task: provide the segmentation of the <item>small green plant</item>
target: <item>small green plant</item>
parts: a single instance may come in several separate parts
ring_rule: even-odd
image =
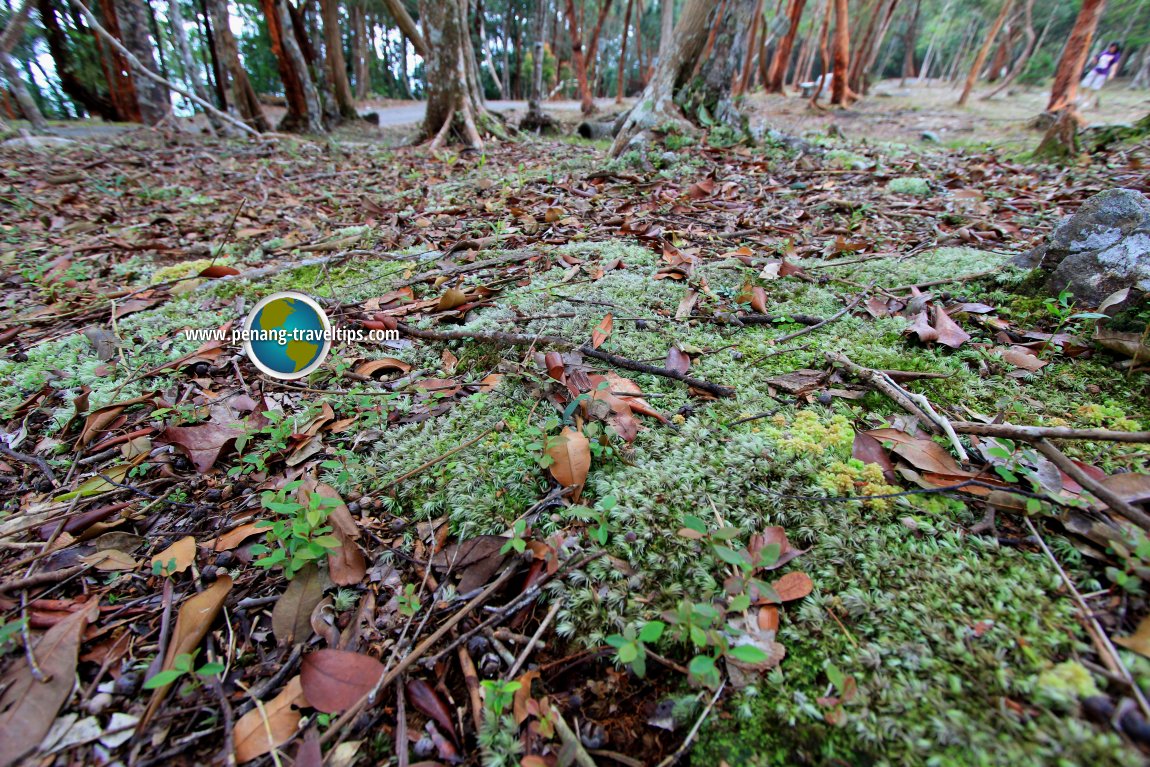
[[[403,615],[410,618],[417,614],[422,606],[417,593],[417,587],[413,584],[405,584],[404,592],[396,596],[399,607],[399,612]]]
[[[333,508],[340,505],[340,499],[325,497],[316,492],[310,493],[306,506],[298,501],[295,494],[302,484],[302,479],[287,483],[281,490],[264,492],[261,500],[264,507],[281,517],[274,520],[261,520],[256,523],[257,528],[265,529],[265,544],[257,544],[251,549],[254,554],[263,555],[253,563],[266,569],[282,565],[286,577],[290,580],[302,568],[309,563],[324,558],[329,550],[340,547],[340,541],[332,534],[332,528],[325,524]]]
[[[661,621],[648,621],[637,631],[631,626],[627,626],[621,634],[610,635],[605,638],[606,643],[616,649],[615,659],[619,664],[628,666],[639,677],[645,677],[647,649],[645,645],[656,643],[662,636],[667,625]]]
[[[589,536],[601,546],[606,546],[613,526],[610,520],[610,512],[617,506],[617,499],[612,495],[608,495],[597,501],[593,509],[582,506],[573,507],[570,512],[575,518],[588,521],[587,532]]]
[[[827,710],[823,718],[831,725],[840,726],[846,723],[846,713],[843,707],[857,695],[857,684],[854,676],[846,675],[834,664],[828,661],[825,665],[825,669],[831,688],[827,695],[817,699],[817,703]]]
[[[207,663],[196,669],[194,668],[195,658],[197,652],[177,655],[173,662],[173,668],[159,672],[146,680],[143,685],[144,689],[151,690],[167,686],[184,677],[188,678],[189,684],[181,688],[181,695],[197,687],[201,681],[217,676],[225,670],[225,665],[217,662]]]
[[[486,713],[496,718],[500,718],[513,702],[515,693],[522,687],[522,682],[515,681],[483,680],[481,684],[484,690],[484,707]]]
[[[526,531],[526,520],[520,519],[514,523],[512,530],[512,537],[507,540],[500,549],[500,554],[506,554],[513,550],[517,553],[522,553],[526,548],[526,541],[525,537]]]
[[[1068,328],[1073,334],[1079,331],[1081,320],[1106,318],[1106,314],[1095,312],[1073,312],[1076,305],[1072,299],[1072,295],[1068,289],[1064,289],[1056,298],[1048,298],[1043,301],[1048,311],[1057,321],[1057,325],[1049,338],[1039,350],[1039,358],[1044,355],[1054,339],[1064,328]]]
[[[1122,541],[1111,541],[1111,548],[1123,562],[1123,568],[1109,566],[1105,568],[1106,576],[1116,585],[1131,594],[1139,595],[1143,593],[1142,582],[1150,578],[1150,539],[1143,531],[1135,529]]]
[[[14,620],[0,624],[0,654],[3,654],[14,648],[17,643],[17,637],[23,628],[24,622],[24,618],[18,618]]]

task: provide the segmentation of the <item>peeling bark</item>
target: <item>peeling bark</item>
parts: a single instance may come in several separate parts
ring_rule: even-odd
[[[256,93],[239,59],[237,43],[231,31],[227,0],[208,0],[211,18],[215,28],[215,40],[217,47],[217,55],[221,65],[221,86],[225,92],[230,92],[231,103],[245,123],[257,131],[264,132],[270,130],[270,124],[263,112]]]
[[[1046,112],[1053,113],[1065,109],[1075,102],[1080,77],[1088,56],[1092,39],[1105,5],[1105,0],[1084,0],[1057,67]]]

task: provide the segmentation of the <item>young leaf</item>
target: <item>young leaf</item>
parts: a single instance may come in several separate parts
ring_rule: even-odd
[[[645,623],[638,636],[639,641],[646,643],[652,643],[657,641],[661,638],[666,626],[662,621],[650,621]]]

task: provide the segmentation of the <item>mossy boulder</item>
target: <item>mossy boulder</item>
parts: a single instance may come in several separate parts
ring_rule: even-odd
[[[1096,306],[1112,293],[1127,288],[1150,293],[1150,200],[1135,190],[1118,188],[1101,192],[1085,202],[1078,212],[1063,221],[1047,241],[1012,261],[1017,265],[1037,270],[1045,290],[1055,294],[1068,289],[1078,301]]]

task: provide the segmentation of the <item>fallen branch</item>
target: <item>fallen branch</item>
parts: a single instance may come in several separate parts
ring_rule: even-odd
[[[1045,438],[1038,438],[1029,440],[1037,449],[1064,473],[1103,502],[1114,512],[1145,530],[1150,530],[1150,516],[1133,505],[1089,475],[1054,445]]]
[[[510,251],[503,255],[472,263],[430,270],[417,275],[397,285],[397,289],[411,286],[432,279],[443,277],[450,277],[469,272],[480,270],[488,267],[525,261],[543,254],[536,251]]]
[[[515,346],[532,346],[543,345],[566,349],[574,349],[587,356],[598,359],[620,368],[677,380],[690,386],[718,397],[734,397],[735,389],[689,376],[667,368],[658,367],[596,349],[589,345],[579,345],[565,339],[551,336],[537,336],[497,332],[481,333],[472,333],[460,331],[435,331],[416,328],[403,323],[397,323],[398,329],[407,336],[434,341],[467,340]]]
[[[714,707],[725,688],[726,684],[725,679],[712,697],[678,749],[660,762],[657,767],[670,767],[678,762],[686,754],[706,719]]]
[[[557,600],[552,606],[540,624],[535,633],[528,641],[513,665],[504,677],[510,681],[515,678],[516,674],[523,666],[529,656],[536,646],[549,625],[557,614],[563,603]]]
[[[1110,441],[1130,443],[1150,443],[1150,431],[1134,432],[1127,432],[1104,429],[1076,429],[1065,427],[1022,426],[1007,424],[987,424],[975,422],[950,422],[956,433],[1024,440],[1045,439],[1057,439],[1099,441]]]
[[[862,297],[861,294],[850,303],[834,315],[820,322],[773,340],[775,344],[781,344],[818,330],[827,325],[836,321],[847,314],[856,306],[860,303]]]
[[[573,763],[582,767],[596,767],[596,764],[584,747],[578,734],[571,729],[563,718],[557,707],[552,706],[551,711],[553,715],[552,720],[556,731],[564,745],[564,750],[569,752]]]
[[[77,565],[27,576],[23,578],[5,581],[0,581],[0,593],[2,593],[55,583],[65,580],[90,569],[91,565]]]

